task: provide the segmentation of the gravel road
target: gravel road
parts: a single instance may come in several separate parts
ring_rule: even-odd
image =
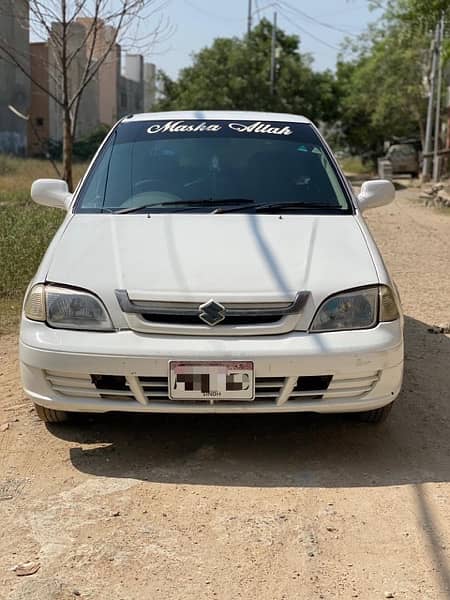
[[[450,336],[428,332],[429,325],[450,322],[450,217],[424,208],[414,201],[412,191],[403,190],[393,205],[372,211],[367,218],[400,290],[406,316],[407,361],[404,389],[387,423],[372,427],[341,416],[288,415],[272,416],[108,416],[84,419],[69,427],[43,425],[23,397],[19,382],[15,334],[0,339],[0,598],[14,600],[186,600],[255,598],[263,600],[376,599],[444,600],[450,596]],[[25,564],[21,572],[38,571],[24,577],[13,567]]]

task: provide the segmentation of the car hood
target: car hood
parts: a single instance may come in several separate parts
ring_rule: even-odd
[[[131,299],[151,300],[196,301],[203,302],[212,297],[219,301],[291,301],[299,291],[310,290],[317,302],[337,291],[378,282],[377,272],[359,223],[353,215],[299,215],[205,214],[189,215],[177,213],[153,215],[122,215],[76,214],[71,218],[50,256],[47,280],[88,289],[114,303],[114,289],[126,289]]]

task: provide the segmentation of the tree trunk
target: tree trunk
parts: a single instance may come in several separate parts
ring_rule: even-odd
[[[72,129],[71,116],[69,110],[66,109],[64,115],[63,149],[63,178],[67,183],[71,193],[73,190],[72,160],[73,150],[73,142]]]

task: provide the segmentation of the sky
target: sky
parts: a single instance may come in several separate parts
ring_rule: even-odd
[[[253,26],[263,16],[272,20],[274,10],[277,11],[278,25],[287,32],[298,34],[301,40],[300,51],[311,53],[314,59],[313,67],[317,70],[334,69],[340,44],[348,34],[356,35],[364,30],[369,22],[375,21],[380,15],[380,11],[369,11],[367,0],[282,0],[275,2],[268,0],[252,0],[253,16]],[[180,69],[191,64],[191,55],[205,46],[209,46],[216,37],[242,36],[246,31],[247,25],[248,0],[169,0],[163,14],[169,19],[174,32],[170,39],[161,41],[154,49],[153,55],[146,57],[175,79]]]

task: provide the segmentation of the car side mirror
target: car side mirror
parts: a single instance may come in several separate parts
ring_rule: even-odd
[[[379,179],[381,180],[370,180],[363,183],[358,197],[359,205],[361,211],[385,205],[393,201],[395,196],[395,188],[391,181]]]
[[[46,206],[68,210],[70,206],[72,198],[72,195],[69,191],[67,183],[65,181],[56,179],[39,179],[34,181],[31,187],[31,197],[34,202]]]

